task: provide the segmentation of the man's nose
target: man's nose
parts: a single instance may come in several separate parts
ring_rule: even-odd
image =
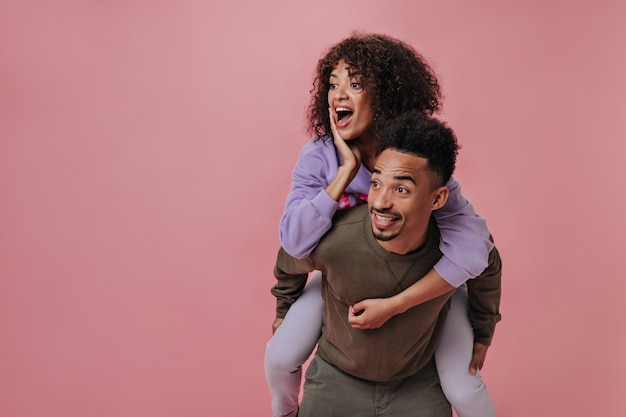
[[[369,197],[368,195],[368,200],[371,201],[372,207],[377,210],[382,211],[386,209],[390,209],[391,201],[387,192],[383,190],[374,193],[373,196],[371,191]]]

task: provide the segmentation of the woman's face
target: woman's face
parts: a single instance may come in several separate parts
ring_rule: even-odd
[[[331,117],[335,119],[336,126],[341,136],[345,140],[352,140],[360,137],[366,133],[371,133],[373,128],[373,119],[372,96],[370,90],[362,86],[360,75],[350,76],[348,64],[344,60],[340,60],[336,67],[332,71],[329,78],[330,88],[328,94],[328,102],[330,109]]]

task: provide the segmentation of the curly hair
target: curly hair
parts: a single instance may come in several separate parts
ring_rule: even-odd
[[[431,186],[435,188],[445,185],[452,175],[455,168],[457,155],[460,148],[454,131],[443,122],[420,111],[412,111],[403,114],[388,122],[383,129],[379,132],[381,152],[387,149],[393,149],[405,153],[411,153],[427,159],[426,169],[431,173]]]
[[[363,87],[369,89],[373,98],[374,129],[377,133],[388,120],[408,110],[418,110],[430,115],[441,109],[441,89],[436,75],[423,56],[408,44],[383,34],[362,34],[356,33],[331,47],[318,62],[311,92],[311,99],[308,109],[309,132],[320,137],[331,133],[328,105],[329,76],[340,60],[344,60],[350,67],[350,76],[360,75]]]

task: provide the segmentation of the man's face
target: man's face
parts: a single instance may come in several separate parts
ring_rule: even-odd
[[[427,160],[414,154],[400,152],[393,149],[385,149],[378,158],[374,168],[368,200],[373,232],[382,247],[393,253],[403,254],[418,248],[423,242],[426,236],[429,221],[432,210],[441,207],[447,197],[447,189],[443,187],[437,187],[433,189],[429,174],[426,170]]]

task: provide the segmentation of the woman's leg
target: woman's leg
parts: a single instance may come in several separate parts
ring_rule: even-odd
[[[492,400],[482,379],[479,372],[473,376],[469,373],[469,366],[472,358],[474,338],[473,331],[468,315],[468,301],[467,288],[464,284],[456,290],[452,297],[451,306],[438,347],[435,353],[435,359],[443,391],[459,417],[495,417],[496,413]]]
[[[273,400],[272,408],[276,416],[287,415],[297,407],[301,382],[302,364],[308,359],[316,345],[321,332],[323,309],[323,301],[321,295],[321,272],[315,271],[311,276],[302,294],[290,308],[284,320],[266,346],[265,363],[265,373]]]

